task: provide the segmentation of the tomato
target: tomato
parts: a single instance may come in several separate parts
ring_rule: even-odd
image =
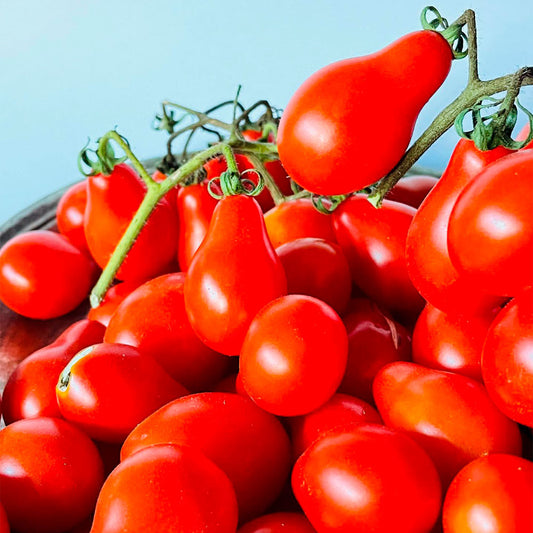
[[[9,240],[0,250],[0,299],[7,307],[24,316],[37,319],[48,319],[63,315],[74,309],[87,297],[95,278],[95,266],[91,259],[77,248],[63,235],[45,230],[40,230],[20,234]]]
[[[374,381],[374,394],[376,405],[385,425],[403,431],[423,446],[437,467],[445,488],[461,468],[476,458],[489,453],[505,453],[520,455],[522,450],[521,436],[517,425],[501,413],[491,401],[484,387],[478,382],[462,375],[431,369],[410,362],[398,362],[387,365],[379,372]]]
[[[103,482],[103,466],[96,447],[86,435],[64,420],[49,418],[36,418],[16,421],[0,431],[0,498],[7,514],[11,527],[19,533],[56,533],[74,526],[90,515],[95,505],[98,493]]]
[[[10,529],[7,516],[4,509],[2,505],[0,503],[0,533],[10,533]]]
[[[435,467],[425,451],[415,442],[402,433],[382,426],[370,424],[352,427],[344,426],[333,430],[313,443],[296,462],[292,476],[293,490],[307,517],[318,532],[351,533],[355,531],[409,533],[427,533],[436,521],[440,510],[441,498],[441,487]]]
[[[59,232],[67,237],[80,250],[88,252],[88,248],[84,230],[84,217],[87,201],[87,182],[84,180],[73,185],[62,195],[57,206],[56,213],[56,221]]]
[[[408,277],[405,254],[405,245],[407,233],[415,212],[414,208],[395,202],[384,200],[382,207],[378,209],[374,208],[364,196],[356,195],[343,202],[332,214],[336,237],[348,260],[352,274],[352,281],[379,305],[397,315],[411,320],[421,311],[424,302]]]
[[[463,190],[457,199],[451,212],[448,229],[448,249],[452,263],[459,272],[469,276],[474,287],[498,296],[515,296],[525,288],[533,285],[533,220],[531,216],[533,209],[533,151],[522,150],[496,161],[479,173]]]
[[[481,381],[481,357],[483,345],[489,328],[494,316],[494,312],[467,316],[447,314],[432,306],[428,303],[417,320],[413,335],[412,353],[413,361],[427,367],[455,372],[472,378]]]
[[[182,271],[187,271],[194,255],[206,235],[212,216],[214,210],[217,204],[217,200],[208,192],[206,183],[181,187],[177,195],[177,208],[180,221],[178,243],[178,261]]]
[[[242,522],[260,514],[275,500],[282,488],[290,468],[290,445],[288,437],[280,422],[272,415],[260,409],[249,399],[230,393],[201,393],[187,396],[169,403],[140,423],[127,438],[122,449],[122,460],[153,444],[168,443],[192,446],[201,451],[227,474],[234,486],[239,506],[239,516]]]
[[[174,399],[189,393],[180,383],[172,379],[152,357],[143,354],[131,346],[103,343],[88,347],[77,354],[61,373],[56,389],[58,403],[62,416],[80,428],[92,438],[107,442],[122,442],[135,426],[160,407]]]
[[[352,283],[349,265],[340,247],[336,244],[323,239],[311,238],[302,238],[283,244],[275,250],[282,263],[287,279],[287,288],[288,294],[302,294],[315,297],[329,304],[337,313],[341,314],[346,310],[350,296]]]
[[[102,324],[88,320],[81,320],[73,324],[68,328],[51,344],[31,354],[20,363],[9,377],[3,393],[3,414],[5,422],[9,424],[21,418],[50,417],[61,417],[57,403],[55,389],[60,373],[74,355],[82,349],[96,343],[102,342],[105,329]]]
[[[395,201],[418,208],[430,191],[438,182],[438,178],[432,176],[420,175],[411,175],[403,178],[387,193],[386,198],[389,200]]]
[[[329,431],[340,426],[371,423],[381,424],[381,418],[375,408],[363,400],[344,394],[336,393],[326,403],[314,411],[302,416],[287,418],[287,424],[289,428],[293,450],[293,456],[296,460],[314,441],[323,436]]]
[[[313,205],[311,200],[306,198],[284,202],[273,208],[265,214],[265,222],[269,238],[273,246],[277,248],[283,244],[298,239],[307,237],[324,239],[330,242],[336,242],[335,232],[334,232],[330,216],[319,212]]]
[[[457,271],[450,259],[447,242],[447,236],[450,214],[456,200],[463,189],[481,170],[492,162],[510,153],[507,149],[501,147],[488,151],[479,151],[471,140],[462,139],[458,143],[442,176],[436,186],[432,189],[415,214],[407,235],[406,252],[408,273],[413,283],[422,296],[435,307],[447,313],[471,315],[497,306],[502,300],[489,295],[486,288],[480,287],[472,280]]]
[[[411,338],[406,328],[382,312],[375,303],[365,298],[357,298],[350,302],[348,311],[343,320],[347,331],[349,344],[346,371],[338,390],[369,402],[373,403],[372,385],[375,375],[385,364],[395,361],[411,359]]]
[[[321,406],[334,394],[340,383],[345,372],[348,344],[346,331],[341,319],[329,305],[315,298],[302,295],[289,295],[274,300],[261,309],[252,321],[242,346],[239,369],[245,391],[261,408],[276,415],[293,416],[308,413]]]
[[[204,343],[216,351],[228,355],[238,355],[248,327],[255,314],[268,302],[286,293],[286,280],[282,265],[268,239],[262,213],[257,203],[253,198],[243,195],[222,197],[215,210],[208,233],[194,257],[187,273],[184,291],[186,312],[193,329]]]
[[[105,267],[120,239],[125,232],[145,195],[146,187],[132,168],[125,164],[117,164],[110,175],[97,174],[88,178],[88,197],[85,215],[85,233],[91,254],[101,267]],[[166,199],[162,199],[151,215],[149,220],[140,233],[117,274],[117,278],[123,280],[144,280],[166,272],[175,257],[178,237],[178,222],[176,212]]]
[[[115,533],[145,531],[172,533],[201,533],[209,531],[224,533],[234,533],[237,526],[237,505],[234,491],[228,477],[211,461],[200,452],[190,447],[169,445],[156,445],[140,451],[122,462],[107,478],[98,499],[91,533]]]
[[[118,307],[110,321],[105,334],[105,342],[126,344],[137,347],[142,353],[152,356],[175,379],[192,391],[206,390],[219,381],[228,370],[230,362],[228,358],[212,350],[200,341],[189,324],[184,303],[184,284],[185,276],[182,272],[160,276],[145,283],[130,294]]]
[[[533,389],[533,289],[528,289],[522,294],[513,299],[496,317],[490,328],[484,344],[482,356],[482,373],[484,382],[491,398],[502,412],[515,421],[533,428],[533,398],[531,393]]]
[[[504,454],[493,454],[477,459],[465,466],[454,479],[447,492],[443,509],[443,524],[445,533],[476,533],[482,531],[486,533],[530,533],[533,529],[533,509],[531,503],[533,499],[533,463],[522,458]]]
[[[243,525],[238,531],[238,533],[317,533],[303,514],[295,512],[278,512],[261,516]]]
[[[304,188],[314,193],[326,195],[340,195],[360,190],[382,178],[397,164],[409,145],[416,119],[421,109],[443,82],[450,70],[452,55],[450,46],[441,35],[432,31],[425,30],[407,34],[379,52],[366,56],[342,60],[324,67],[308,78],[295,92],[285,109],[280,122],[277,140],[280,158],[292,179]],[[373,139],[365,125],[386,124]],[[383,104],[391,100],[392,95],[394,99],[394,108],[403,111],[391,118],[391,107]]]

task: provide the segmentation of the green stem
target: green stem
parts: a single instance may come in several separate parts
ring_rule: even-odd
[[[275,205],[279,205],[280,203],[284,202],[286,198],[280,190],[272,176],[268,171],[265,166],[261,160],[257,155],[253,154],[248,154],[248,156],[255,168],[257,168],[261,174],[264,180],[265,184],[271,195]]]

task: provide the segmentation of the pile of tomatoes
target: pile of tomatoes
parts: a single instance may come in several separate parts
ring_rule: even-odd
[[[0,532],[30,533],[208,532],[231,533],[393,532],[398,533],[531,532],[533,525],[533,464],[530,459],[533,418],[533,145],[515,151],[499,148],[482,153],[471,140],[460,140],[441,179],[415,175],[399,181],[378,210],[355,190],[374,182],[395,164],[407,146],[412,129],[401,123],[384,145],[401,136],[403,144],[354,176],[341,165],[348,141],[327,154],[322,144],[328,135],[351,139],[356,124],[313,134],[312,121],[328,110],[312,108],[331,70],[371,68],[360,60],[332,65],[301,88],[282,117],[278,139],[281,160],[268,160],[268,170],[287,200],[275,204],[267,189],[255,198],[245,193],[212,197],[208,181],[229,178],[223,157],[210,158],[204,165],[205,180],[174,188],[160,201],[134,243],[101,304],[64,331],[55,342],[31,354],[16,367],[3,392],[2,413],[6,426],[0,432]],[[57,208],[57,231],[37,231],[16,236],[0,250],[0,299],[13,310],[29,318],[46,319],[67,313],[83,302],[141,203],[147,188],[132,167],[120,162],[107,172],[97,172],[66,191]],[[405,104],[413,116],[445,78],[452,58],[448,45],[436,32],[425,31],[417,46],[439,57],[423,88]],[[349,194],[331,214],[320,213],[306,194],[293,195],[285,167],[300,185],[317,194]],[[384,66],[391,48],[372,58],[374,70],[390,73]],[[406,36],[394,49],[412,52],[413,36]],[[236,154],[240,173],[253,166],[244,154]],[[254,132],[244,131],[242,137],[254,140]],[[338,97],[333,105],[348,106]]]

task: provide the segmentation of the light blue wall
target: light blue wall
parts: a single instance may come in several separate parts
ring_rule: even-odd
[[[337,59],[374,52],[408,31],[419,29],[418,15],[424,4],[417,1],[369,0],[272,0],[265,2],[238,1],[120,0],[35,0],[17,1],[0,0],[0,71],[1,75],[0,128],[0,223],[38,198],[78,179],[76,156],[88,137],[95,138],[117,125],[141,158],[161,154],[164,136],[148,127],[161,99],[168,98],[193,107],[204,108],[232,96],[238,84],[243,84],[242,99],[246,104],[265,97],[282,108],[300,83],[315,70]],[[447,0],[437,7],[452,21],[468,6],[478,11],[481,73],[485,78],[511,72],[520,66],[533,63],[532,0],[472,1]],[[466,78],[466,61],[454,63],[451,75],[421,115],[417,132],[461,90]],[[441,170],[457,138],[453,132],[441,140],[421,162],[425,165]],[[533,109],[533,88],[524,90],[523,102]]]

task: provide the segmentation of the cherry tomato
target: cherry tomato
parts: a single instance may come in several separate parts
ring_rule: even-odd
[[[389,200],[395,201],[418,208],[430,191],[438,182],[438,178],[432,176],[420,175],[413,175],[402,178],[389,192],[385,197]]]
[[[303,198],[295,200],[284,202],[273,208],[265,214],[265,222],[269,238],[273,246],[277,248],[283,244],[292,241],[296,239],[309,237],[322,239],[332,242],[336,242],[336,239],[332,224],[331,217],[318,211],[313,205],[310,199]]]
[[[465,466],[457,475],[449,488],[444,502],[443,513],[444,532],[449,533],[530,533],[533,529],[533,466],[532,462],[522,458],[504,454],[493,454],[477,459]]]
[[[110,175],[97,174],[88,178],[88,197],[85,215],[85,233],[91,254],[101,267],[105,267],[120,239],[126,230],[144,197],[146,187],[134,170],[125,164],[117,164]],[[144,280],[166,272],[175,257],[178,237],[178,222],[176,212],[166,199],[162,199],[150,217],[149,221],[143,228],[117,274],[117,278],[123,280]]]
[[[21,418],[50,417],[61,417],[57,403],[55,389],[60,373],[74,355],[82,349],[96,343],[102,342],[105,329],[102,324],[88,320],[81,320],[73,324],[68,328],[51,344],[31,354],[20,363],[9,377],[3,393],[3,414],[5,422],[9,424]]]
[[[64,235],[80,250],[88,252],[88,247],[84,231],[84,217],[87,201],[87,182],[84,180],[73,185],[62,195],[57,206],[56,213],[56,221],[59,232]]]
[[[40,230],[20,234],[9,240],[0,250],[0,299],[7,307],[24,316],[37,319],[48,319],[63,315],[77,307],[87,296],[94,281],[96,272],[94,263],[63,235],[45,230]]]
[[[124,460],[108,477],[99,495],[91,533],[113,533],[149,531],[165,533],[198,533],[210,531],[222,533],[234,533],[237,526],[237,504],[234,490],[227,476],[211,461],[204,455],[191,447],[166,444],[149,447]]]
[[[288,294],[302,294],[315,297],[329,304],[337,313],[341,314],[346,310],[350,297],[352,283],[349,265],[341,249],[338,245],[322,239],[312,238],[302,238],[283,244],[275,250],[282,263],[287,279],[287,288]]]
[[[406,245],[406,253],[408,273],[413,283],[422,296],[435,307],[447,313],[472,315],[497,306],[502,300],[489,295],[486,288],[480,288],[467,277],[459,273],[452,264],[448,251],[447,236],[450,214],[457,198],[466,185],[485,167],[494,161],[510,153],[507,149],[501,147],[488,151],[479,151],[471,140],[460,139],[451,157],[445,172],[418,209],[409,228]]]
[[[239,370],[245,391],[261,408],[276,415],[293,416],[309,413],[322,405],[334,394],[340,383],[345,371],[348,346],[346,331],[341,319],[329,305],[315,298],[302,295],[289,295],[274,300],[261,309],[252,321],[242,346]]]
[[[276,418],[257,407],[251,400],[235,394],[225,393],[201,393],[187,396],[169,403],[140,423],[127,438],[122,449],[123,460],[142,449],[158,443],[169,443],[192,446],[201,451],[227,474],[234,486],[239,506],[239,517],[243,522],[261,514],[278,496],[288,475],[290,464],[290,445],[288,437],[280,422]]]
[[[49,418],[34,418],[15,422],[0,431],[0,497],[12,528],[20,533],[54,533],[67,530],[88,517],[94,508],[99,490],[103,482],[103,465],[95,445],[85,434],[64,420]]]
[[[237,533],[317,533],[303,514],[295,512],[278,512],[261,516],[247,523],[240,528]]]
[[[395,202],[384,200],[382,207],[378,209],[374,208],[364,196],[356,195],[343,202],[334,212],[332,216],[337,239],[347,258],[350,266],[354,283],[379,305],[402,317],[413,318],[423,309],[423,300],[411,282],[407,273],[405,254],[405,245],[408,228],[416,211],[409,206]]]
[[[410,362],[396,362],[385,366],[374,379],[374,394],[377,407],[385,425],[404,431],[425,448],[437,467],[445,488],[461,468],[476,458],[489,453],[505,453],[521,455],[522,445],[520,433],[517,425],[498,410],[490,399],[484,387],[478,382],[462,375],[431,369]]]
[[[135,290],[121,303],[112,317],[105,333],[105,342],[126,344],[137,347],[142,353],[152,356],[175,379],[191,391],[201,391],[209,388],[222,378],[229,369],[230,359],[212,350],[199,340],[189,324],[184,303],[184,284],[185,276],[182,272],[160,276],[147,282]]]
[[[77,354],[61,373],[56,389],[58,404],[63,417],[80,428],[92,438],[107,442],[121,443],[137,424],[164,404],[189,393],[182,385],[171,378],[153,358],[143,354],[133,347],[119,344],[102,343],[88,347]]]
[[[482,370],[483,380],[491,398],[502,412],[515,421],[533,428],[533,360],[532,356],[533,334],[533,289],[528,289],[522,294],[513,299],[496,317],[490,328],[484,344],[482,356]]]
[[[352,427],[343,426],[333,430],[313,443],[296,462],[292,476],[293,490],[307,517],[318,532],[351,533],[355,531],[410,533],[427,533],[436,521],[440,510],[441,498],[441,487],[435,467],[425,451],[414,441],[398,431],[378,425],[370,424]]]
[[[305,189],[317,194],[330,195],[345,194],[360,190],[382,178],[396,165],[408,147],[416,119],[421,109],[446,78],[451,66],[452,54],[450,46],[441,35],[432,31],[425,30],[407,34],[379,52],[366,56],[342,60],[324,67],[311,76],[297,89],[285,109],[280,122],[277,140],[280,158],[292,179]],[[386,124],[374,139],[370,139],[368,128],[361,125]],[[403,110],[391,119],[389,106],[382,105],[394,97],[394,108]]]
[[[282,265],[268,239],[261,210],[253,198],[241,195],[223,197],[217,205],[208,233],[194,257],[187,273],[184,291],[186,311],[193,330],[206,345],[225,355],[238,355],[248,327],[255,314],[268,302],[286,293],[286,280]]]
[[[474,287],[498,296],[515,296],[525,288],[533,285],[533,220],[531,216],[533,209],[533,151],[522,150],[496,161],[479,173],[463,190],[457,199],[450,215],[448,230],[448,249],[452,263],[459,272],[469,276]]]

